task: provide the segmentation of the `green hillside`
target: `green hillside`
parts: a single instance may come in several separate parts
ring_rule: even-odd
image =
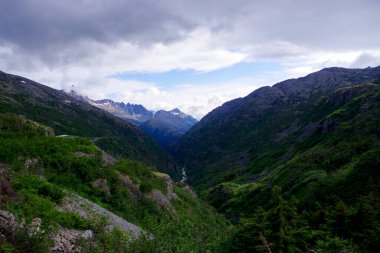
[[[326,69],[298,79],[291,79],[277,84],[272,87],[264,87],[257,90],[246,97],[230,101],[212,111],[180,139],[173,150],[180,162],[188,167],[189,182],[201,189],[226,181],[237,180],[255,180],[260,177],[261,172],[272,166],[284,163],[291,158],[298,152],[314,145],[318,140],[311,143],[309,137],[317,132],[321,132],[320,139],[325,138],[325,133],[333,131],[338,123],[336,119],[332,120],[324,119],[330,114],[338,110],[344,102],[354,95],[350,91],[339,93],[333,98],[332,94],[340,89],[352,87],[371,82],[380,77],[380,67],[362,70],[358,69],[353,70],[336,68]],[[300,145],[303,145],[301,149],[297,150]]]
[[[46,252],[57,244],[57,235],[68,231],[76,235],[75,246],[82,252],[316,252],[379,252],[380,220],[380,67],[363,69],[328,68],[299,79],[291,79],[272,86],[260,88],[246,97],[227,102],[207,115],[174,145],[173,152],[189,177],[188,183],[195,187],[199,196],[215,208],[210,207],[197,197],[188,185],[176,182],[159,170],[178,175],[176,167],[167,154],[146,136],[129,124],[101,110],[71,98],[63,93],[20,77],[2,74],[0,100],[0,252]],[[13,221],[13,229],[8,228]]]
[[[147,166],[135,161],[121,159],[117,161],[107,156],[87,138],[69,138],[55,137],[51,128],[12,114],[0,114],[0,121],[0,218],[4,217],[6,211],[14,214],[19,225],[15,231],[7,229],[3,219],[0,228],[0,252],[47,252],[54,244],[52,238],[54,234],[65,229],[77,231],[92,231],[93,235],[90,239],[85,239],[77,241],[81,252],[203,252],[215,249],[228,232],[228,225],[222,217],[187,191],[184,185],[178,185],[172,182],[170,178],[164,174],[157,172],[155,168]],[[101,214],[85,218],[79,212],[67,211],[63,207],[71,194],[77,194],[116,214],[144,230],[147,234],[130,243],[131,235],[115,228],[111,231],[107,231],[107,220],[102,220]],[[37,230],[35,230],[35,219],[42,220]]]
[[[56,135],[70,135],[91,138],[99,147],[116,156],[125,157],[141,161],[147,164],[154,165],[176,177],[175,163],[169,158],[168,154],[145,134],[134,126],[121,119],[88,104],[74,99],[62,91],[58,91],[25,78],[12,75],[0,72],[0,113],[5,113],[10,112],[25,116],[30,119],[40,122],[54,129]]]
[[[273,252],[305,252],[312,250],[319,252],[379,252],[378,240],[380,233],[380,175],[379,171],[380,165],[380,67],[366,70],[326,69],[303,78],[289,80],[270,87],[262,88],[244,98],[229,102],[212,112],[181,139],[176,148],[177,155],[188,167],[187,171],[194,185],[202,192],[202,196],[237,225],[235,233],[226,244],[227,252],[268,252],[267,242]]]

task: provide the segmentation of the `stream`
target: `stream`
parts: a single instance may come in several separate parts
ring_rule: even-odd
[[[182,178],[180,182],[182,183],[186,183],[185,182],[187,179],[186,171],[186,167],[184,167],[186,166],[182,167],[181,171],[182,175]]]

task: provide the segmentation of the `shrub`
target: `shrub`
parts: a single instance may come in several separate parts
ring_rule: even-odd
[[[147,193],[151,191],[152,191],[153,187],[152,186],[149,182],[144,181],[140,183],[139,187],[140,191],[144,192],[142,193]]]
[[[53,201],[57,203],[60,203],[65,195],[65,194],[62,189],[56,186],[41,179],[34,175],[27,174],[17,177],[14,181],[14,185],[15,189],[19,191],[23,190],[25,192],[36,193],[36,194],[48,197]]]

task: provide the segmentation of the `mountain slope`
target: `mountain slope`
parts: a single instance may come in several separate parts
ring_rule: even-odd
[[[258,166],[244,176],[246,180],[228,179],[234,181],[218,184],[203,193],[204,197],[219,210],[235,221],[244,218],[239,223],[239,229],[233,237],[231,247],[237,252],[258,252],[256,246],[261,245],[261,241],[257,239],[260,234],[265,234],[267,240],[273,244],[273,251],[285,250],[290,247],[303,252],[308,249],[314,249],[318,252],[355,252],[379,252],[378,240],[380,233],[380,169],[380,80],[373,82],[339,89],[318,101],[310,111],[314,113],[312,117],[321,119],[307,127],[289,133],[284,144],[275,146],[255,160]],[[245,241],[252,241],[252,247],[247,247]]]
[[[55,136],[52,129],[41,124],[13,114],[0,114],[0,251],[9,252],[148,252],[195,252],[214,251],[217,242],[227,235],[228,223],[211,208],[197,198],[186,185],[174,183],[169,176],[139,162],[131,160],[113,158],[103,152],[87,138],[72,137],[68,138]]]
[[[211,186],[218,182],[223,182],[227,178],[241,177],[246,178],[253,177],[273,162],[272,155],[277,157],[277,161],[290,159],[297,151],[286,142],[292,133],[299,133],[299,142],[318,128],[321,120],[321,109],[328,110],[333,108],[314,107],[318,102],[331,92],[339,89],[379,78],[380,74],[380,67],[363,69],[353,69],[333,68],[325,69],[302,78],[288,80],[277,84],[272,87],[264,87],[257,90],[246,97],[230,101],[212,111],[207,115],[178,141],[174,149],[178,158],[189,167],[188,173],[189,177],[196,185],[204,187]]]
[[[136,104],[132,104],[128,103],[126,104],[122,102],[121,103],[115,102],[109,99],[102,99],[104,100],[100,100],[92,101],[94,100],[89,100],[90,104],[107,111],[118,117],[122,118],[136,125],[140,125],[140,122],[144,122],[152,118],[153,116],[153,112],[147,110],[144,106]]]
[[[178,139],[195,124],[198,122],[195,118],[182,112],[177,108],[170,111],[160,110],[154,113],[146,109],[143,105],[118,102],[109,99],[97,100],[91,100],[90,98],[81,96],[74,91],[70,91],[69,95],[80,101],[88,102],[90,104],[106,111],[131,123],[141,129],[163,147],[168,149],[171,144]]]
[[[224,252],[262,252],[263,247],[270,248],[272,252],[379,252],[378,239],[380,235],[380,109],[380,67],[371,69],[356,70],[333,68],[323,70],[298,79],[285,81],[270,87],[264,87],[243,98],[229,102],[212,112],[180,139],[176,147],[178,154],[187,165],[187,173],[204,198],[237,225],[233,235],[226,243]]]
[[[162,146],[168,148],[170,144],[177,140],[185,133],[195,124],[197,123],[197,120],[193,118],[193,117],[182,112],[178,109],[174,109],[170,111],[165,111],[163,110],[157,111],[151,119],[141,124],[139,127],[150,136],[155,140]]]
[[[91,105],[73,98],[62,91],[58,91],[25,78],[0,72],[0,113],[10,112],[26,116],[31,119],[45,124],[53,128],[57,135],[70,135],[88,137],[92,138],[96,144],[105,150],[113,154],[139,160],[149,164],[154,164],[168,172],[174,172],[175,165],[165,152],[146,135],[134,126],[129,124],[123,120]]]

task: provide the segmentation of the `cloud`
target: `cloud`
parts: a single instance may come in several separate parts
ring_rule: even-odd
[[[148,109],[155,110],[165,109],[169,110],[177,108],[200,119],[212,109],[227,101],[240,97],[246,96],[254,90],[264,85],[269,85],[282,80],[286,77],[283,72],[267,72],[253,78],[242,78],[226,82],[222,82],[204,85],[197,85],[186,83],[177,86],[169,90],[167,90],[154,83],[146,83],[138,81],[111,79],[107,80],[107,85],[101,85],[101,81],[94,90],[94,82],[87,86],[79,85],[81,86],[68,87],[65,89],[73,89],[80,93],[95,99],[101,99],[107,97],[111,98],[116,101],[127,101],[131,103],[144,104]]]
[[[190,23],[185,21],[181,17],[170,11],[158,1],[150,0],[115,0],[111,1],[103,0],[48,1],[40,0],[12,0],[3,2],[0,11],[0,33],[3,35],[0,40],[16,44],[21,48],[42,51],[46,46],[56,48],[63,48],[84,40],[90,40],[109,43],[126,39],[140,43],[146,43],[160,41],[170,41],[179,37],[179,33],[192,27]]]
[[[366,66],[372,66],[372,67],[380,65],[380,51],[371,52],[367,52],[365,51],[359,55],[351,65],[351,67],[358,67],[358,68]]]
[[[167,109],[178,107],[198,117],[202,116],[213,108],[230,99],[247,94],[260,85],[273,83],[289,77],[298,77],[313,71],[332,66],[353,67],[366,67],[380,64],[380,33],[378,32],[380,1],[368,0],[317,0],[313,1],[295,0],[235,0],[206,0],[202,1],[182,0],[91,0],[52,1],[36,0],[4,0],[0,9],[0,69],[27,77],[56,88],[70,89],[74,84],[76,89],[96,98],[112,97],[127,102],[141,103],[152,109]],[[176,70],[191,70],[204,73],[228,67],[241,62],[257,62],[262,61],[276,62],[280,66],[278,70],[227,82],[195,84],[184,80],[166,90],[157,83],[148,83],[137,80],[116,80],[108,77],[127,72],[154,73]]]
[[[175,43],[193,36],[195,30],[208,30],[215,41],[215,45],[228,49],[239,49],[252,48],[254,57],[282,56],[300,51],[296,48],[311,50],[358,50],[378,48],[379,34],[376,29],[380,19],[377,11],[380,7],[380,2],[371,0],[349,0],[345,1],[333,0],[316,0],[311,2],[302,0],[270,0],[266,1],[252,0],[205,0],[201,2],[188,0],[181,1],[173,0],[115,0],[111,2],[106,0],[51,1],[35,0],[5,0],[0,11],[0,44],[12,46],[14,52],[18,54],[26,54],[51,66],[71,63],[83,58],[92,58],[96,53],[103,53],[96,44],[112,48],[124,42],[136,45],[141,49],[154,45]],[[277,52],[271,53],[274,44]]]

